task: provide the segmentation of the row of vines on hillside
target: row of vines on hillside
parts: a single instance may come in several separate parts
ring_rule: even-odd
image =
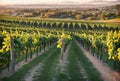
[[[6,67],[7,65],[9,71],[10,60],[11,62],[10,56],[11,58],[10,54],[11,56],[10,51],[11,47],[10,43],[11,43],[10,41],[11,37],[14,43],[13,46],[14,44],[13,52],[14,50],[15,56],[15,61],[18,61],[21,57],[25,57],[25,61],[27,61],[28,57],[28,55],[31,59],[33,54],[35,51],[37,56],[40,51],[41,51],[42,47],[45,51],[46,46],[50,46],[55,42],[57,41],[57,36],[54,32],[54,34],[45,32],[43,33],[38,32],[40,31],[35,32],[37,31],[34,31],[30,33],[31,32],[15,31],[8,32],[5,30],[3,30],[0,41],[1,41],[0,44],[1,42],[0,51],[0,67]]]
[[[77,40],[89,51],[94,55],[92,56],[97,56],[97,58],[99,58],[101,60],[105,61],[105,62],[109,59],[113,60],[114,64],[114,70],[116,67],[116,63],[120,61],[120,31],[110,31],[107,33],[108,32],[104,33],[103,33],[99,31],[86,31],[88,32],[84,31],[80,31],[82,32],[74,32],[74,35]]]
[[[70,29],[74,30],[72,29],[77,30],[75,29],[79,30],[77,29],[87,30],[85,29],[92,30],[116,30],[120,29],[120,24],[118,23],[113,23],[115,24],[111,23],[107,23],[95,22],[96,23],[92,22],[82,22],[68,21],[63,21],[61,20],[57,21],[53,20],[55,21],[50,20],[44,21],[46,20],[20,20],[16,19],[18,20],[14,19],[10,20],[11,19],[0,19],[0,24],[4,26],[4,25],[7,26],[5,25],[10,26],[12,23],[12,26],[22,26],[27,27],[42,28],[51,28],[62,29],[64,28],[66,30],[72,30]]]

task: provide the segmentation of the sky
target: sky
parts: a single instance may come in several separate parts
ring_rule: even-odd
[[[9,4],[9,5],[20,4],[38,4],[47,3],[45,4],[49,3],[47,4],[52,3],[57,3],[67,1],[79,2],[83,3],[91,1],[94,1],[92,0],[0,0],[0,5],[4,5]],[[115,0],[105,0],[108,1],[117,1]],[[97,0],[97,1],[98,1],[99,0]]]

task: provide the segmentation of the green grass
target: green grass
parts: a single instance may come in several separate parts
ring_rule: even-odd
[[[72,44],[70,48],[68,60],[69,62],[68,66],[69,80],[67,81],[86,81],[81,77],[82,75],[80,73],[80,69],[78,65],[78,55],[76,55],[76,53],[80,54],[79,53],[78,51],[77,53],[74,45],[74,42],[72,42]],[[73,46],[74,46],[74,47],[73,48]]]
[[[87,74],[89,81],[103,81],[99,72],[95,69],[93,65],[83,53],[80,49],[79,46],[74,42],[76,41],[72,41],[72,44],[70,50],[69,54],[70,52],[69,60],[70,62],[68,68],[70,74],[71,80],[68,81],[86,81],[84,80],[83,80],[81,76],[78,72],[81,70],[78,69],[77,62],[78,60],[84,68]]]
[[[69,54],[68,57],[68,65],[66,65],[67,67],[65,69],[64,73],[59,73],[57,77],[57,81],[88,81],[86,80],[91,81],[103,81],[100,74],[97,70],[93,65],[83,53],[75,42],[74,40],[73,40],[70,47],[68,54]],[[89,78],[85,79],[87,78],[83,78],[83,73],[82,75],[80,65],[84,68],[84,69],[86,72],[86,76]],[[77,64],[80,63],[80,64],[81,65]]]
[[[42,75],[37,75],[33,78],[36,78],[32,80],[35,81],[51,81],[52,79],[53,73],[54,75],[55,68],[57,64],[60,53],[60,50],[58,49],[56,49],[46,60],[44,63],[44,65],[42,71],[40,71],[36,74],[40,74]]]
[[[45,59],[48,55],[50,53],[55,49],[56,49],[56,46],[55,46],[51,48],[47,51],[46,51],[41,55],[37,57],[29,63],[25,65],[20,69],[18,69],[20,70],[16,72],[11,76],[7,78],[3,78],[2,81],[22,81],[23,78],[29,70],[39,63],[41,61]]]

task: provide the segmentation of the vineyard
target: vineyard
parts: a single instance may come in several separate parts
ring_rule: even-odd
[[[43,19],[15,18],[11,18],[1,17],[0,20],[0,81],[120,81],[120,77],[118,75],[117,77],[113,74],[108,73],[109,77],[104,75],[104,71],[99,70],[99,63],[95,65],[94,61],[91,61],[89,57],[92,57],[98,61],[100,61],[100,65],[102,67],[107,67],[112,70],[108,71],[114,73],[114,72],[119,74],[120,70],[120,23],[98,22],[92,22],[72,20],[63,20]],[[18,64],[22,63],[21,67],[19,69],[15,69],[20,65]],[[86,56],[85,52],[86,53],[87,51],[90,56]],[[106,65],[101,65],[103,63]]]

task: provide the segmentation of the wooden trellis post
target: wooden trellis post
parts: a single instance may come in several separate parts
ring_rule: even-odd
[[[61,60],[63,60],[63,56],[64,50],[64,39],[62,37],[62,42],[61,53]]]
[[[13,73],[15,70],[15,64],[14,51],[14,39],[13,41],[12,37],[10,37],[10,71]]]

